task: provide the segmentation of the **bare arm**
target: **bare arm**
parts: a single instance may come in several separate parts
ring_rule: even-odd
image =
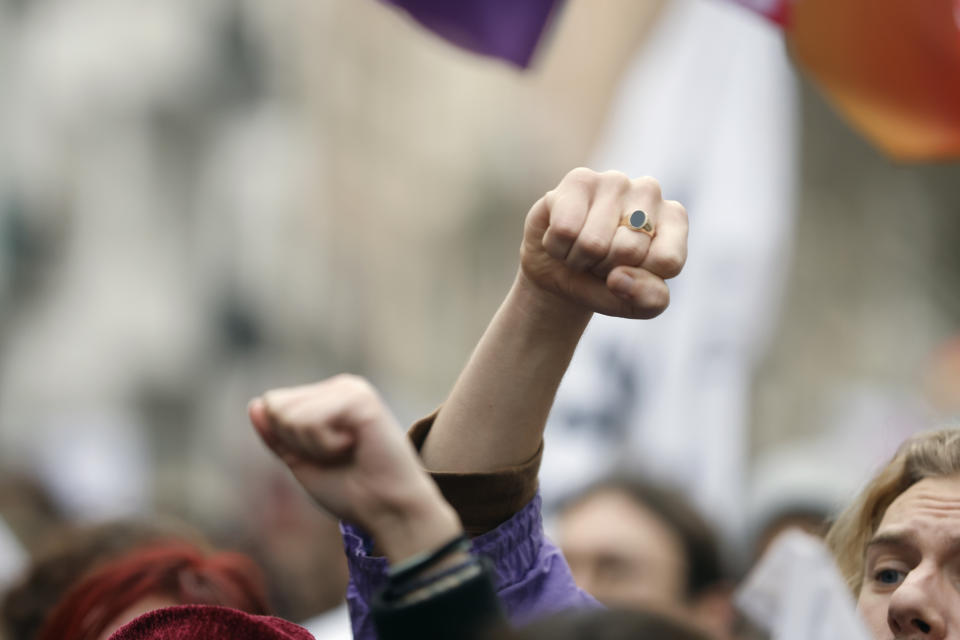
[[[485,472],[523,463],[536,453],[556,390],[587,322],[594,312],[630,318],[651,318],[665,310],[670,296],[665,280],[678,274],[686,258],[687,220],[682,205],[662,199],[658,183],[650,178],[629,179],[616,171],[601,174],[585,169],[575,169],[532,207],[525,220],[520,269],[512,286],[450,394],[420,452],[425,465],[433,471]],[[619,224],[623,217],[638,209],[645,212],[657,229],[654,237]]]

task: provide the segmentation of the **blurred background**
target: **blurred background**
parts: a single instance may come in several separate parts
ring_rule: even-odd
[[[602,437],[577,415],[576,389],[561,396],[554,460],[577,466],[577,483],[607,470],[618,444],[630,440],[631,463],[642,466],[645,439],[665,411],[676,420],[662,451],[683,452],[717,421],[713,444],[690,464],[663,464],[707,511],[720,491],[725,510],[709,514],[728,534],[743,533],[792,492],[841,502],[906,434],[953,419],[960,409],[960,164],[950,161],[899,163],[866,141],[790,61],[779,27],[756,13],[722,0],[570,0],[555,16],[528,69],[455,48],[383,2],[328,0],[0,0],[0,469],[0,512],[28,552],[49,520],[92,520],[162,511],[186,519],[227,544],[253,549],[292,584],[297,570],[342,575],[339,561],[322,554],[308,567],[301,552],[321,539],[339,549],[335,527],[313,511],[260,446],[245,417],[246,402],[263,390],[351,371],[371,378],[404,423],[426,414],[442,400],[513,278],[523,217],[531,203],[576,165],[661,177],[666,197],[686,202],[691,220],[691,277],[677,279],[674,306],[636,343],[657,356],[609,384],[658,388],[659,413],[614,415]],[[306,617],[339,599],[335,588],[307,603],[285,595],[288,615]],[[551,476],[551,430],[547,433],[544,491],[549,500],[574,488]],[[704,370],[721,383],[711,387],[691,373]],[[686,399],[703,412],[670,410]]]

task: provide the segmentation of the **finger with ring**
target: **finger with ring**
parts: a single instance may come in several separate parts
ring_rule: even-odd
[[[621,222],[621,226],[625,226],[632,230],[641,232],[646,234],[652,238],[657,233],[648,213],[640,209],[637,209],[625,215],[624,215]]]

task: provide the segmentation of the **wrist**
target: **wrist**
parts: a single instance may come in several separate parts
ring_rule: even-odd
[[[508,294],[505,302],[529,321],[531,326],[535,327],[538,332],[555,332],[580,335],[593,315],[592,311],[574,302],[555,293],[543,289],[530,280],[521,268]]]
[[[391,563],[388,576],[391,587],[404,588],[423,580],[447,573],[450,567],[461,566],[470,562],[472,558],[470,554],[471,544],[469,539],[464,532],[459,534],[437,547],[416,554],[398,563]]]
[[[400,508],[370,524],[369,528],[377,548],[393,566],[418,554],[430,551],[444,544],[463,532],[463,527],[454,509],[444,501],[436,487],[431,487],[432,491],[427,491],[413,498]]]

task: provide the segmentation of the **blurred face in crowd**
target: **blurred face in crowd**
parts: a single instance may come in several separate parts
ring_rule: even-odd
[[[686,566],[682,544],[677,535],[657,516],[622,492],[615,490],[603,490],[586,497],[563,512],[558,522],[558,538],[577,584],[605,604],[647,609],[675,613],[685,598]]]
[[[888,508],[866,550],[863,581],[858,600],[858,608],[876,640],[960,640],[960,476],[929,478],[919,481],[897,497]]]

